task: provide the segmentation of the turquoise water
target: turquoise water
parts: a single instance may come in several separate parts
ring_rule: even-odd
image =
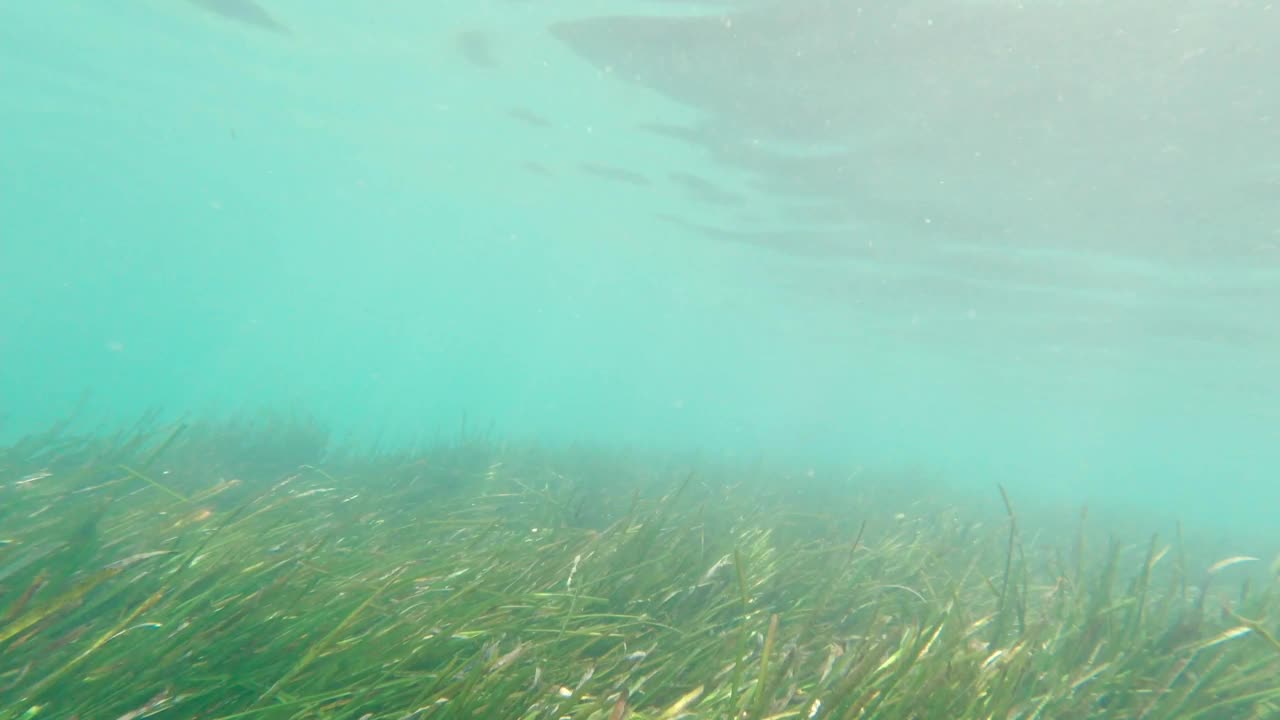
[[[87,422],[128,422],[154,407],[170,415],[286,410],[313,414],[353,439],[407,439],[491,425],[499,436],[922,468],[993,499],[997,481],[1026,497],[1132,506],[1215,526],[1268,525],[1280,498],[1280,88],[1271,79],[1280,14],[1260,3],[1082,3],[916,2],[879,10],[822,2],[751,3],[603,2],[342,3],[289,0],[0,3],[0,432],[11,438],[79,410]]]

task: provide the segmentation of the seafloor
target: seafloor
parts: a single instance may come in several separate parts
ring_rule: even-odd
[[[344,452],[313,424],[281,421],[203,423],[84,436],[59,427],[0,448],[0,719],[279,718],[387,719],[432,718],[592,719],[763,718],[1280,718],[1280,670],[1275,573],[1253,557],[1210,555],[1178,529],[1134,540],[1130,528],[1099,527],[1078,510],[1059,518],[1030,518],[1002,488],[976,499],[907,473],[844,477],[834,470],[789,471],[761,462],[718,463],[594,449],[512,447],[492,438],[463,437],[413,450]]]

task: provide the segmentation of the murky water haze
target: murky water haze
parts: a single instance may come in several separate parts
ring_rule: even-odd
[[[1084,3],[920,2],[860,8],[856,2],[626,3],[480,2],[450,11],[410,2],[363,4],[203,0],[196,2],[13,4],[0,8],[0,354],[0,396],[11,437],[68,414],[87,390],[86,416],[125,421],[156,405],[172,414],[286,408],[309,412],[358,439],[452,433],[463,418],[509,437],[926,467],[979,493],[1002,481],[1023,495],[1134,505],[1224,526],[1269,523],[1280,486],[1280,94],[1268,70],[1280,65],[1280,14],[1262,2]]]

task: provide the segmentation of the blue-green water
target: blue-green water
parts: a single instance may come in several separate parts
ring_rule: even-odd
[[[429,437],[467,423],[513,437],[924,468],[987,495],[997,481],[1048,499],[1142,507],[1208,525],[1267,525],[1280,503],[1280,96],[1269,69],[1280,66],[1280,13],[1264,4],[913,2],[878,10],[825,2],[745,3],[480,1],[468,3],[142,0],[136,2],[0,3],[0,401],[9,438],[70,414],[83,399],[84,418],[118,423],[158,406],[170,415],[286,409],[311,413],[356,439]]]

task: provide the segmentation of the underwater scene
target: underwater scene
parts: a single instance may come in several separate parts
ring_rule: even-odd
[[[291,0],[49,0],[0,4],[0,720],[1015,720],[1262,720],[1280,717],[1280,82],[1280,7],[1263,0],[473,0],[466,2]]]

